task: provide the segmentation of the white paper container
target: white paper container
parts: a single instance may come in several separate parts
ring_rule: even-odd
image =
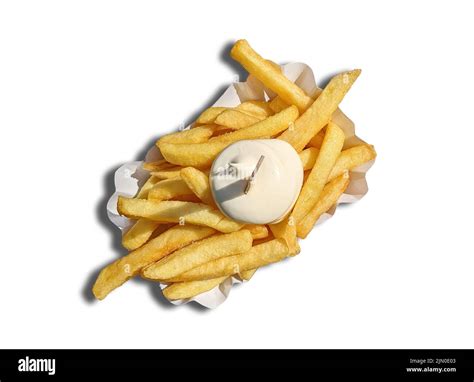
[[[124,164],[115,173],[115,192],[107,203],[108,218],[124,233],[133,225],[131,220],[119,215],[117,211],[117,199],[119,195],[133,197],[148,177],[148,172],[141,169],[142,161],[135,161]],[[235,82],[227,88],[213,106],[233,107],[245,101],[252,100],[267,100],[276,94],[267,89],[253,76],[249,76],[246,82]],[[225,301],[230,292],[233,284],[243,282],[239,277],[229,277],[216,288],[190,299],[174,301],[169,301],[177,305],[191,301],[195,301],[208,308],[215,308]],[[375,161],[371,161],[350,171],[350,183],[345,192],[338,200],[338,204],[345,203],[352,203],[362,198],[368,191],[365,174]],[[313,73],[310,67],[301,63],[291,63],[281,66],[283,73],[300,87],[309,95],[313,95],[319,90],[316,84]],[[356,136],[353,122],[338,109],[334,114],[332,120],[345,131],[346,139],[344,148],[351,147],[365,142]],[[158,149],[154,145],[148,152],[145,161],[155,161],[162,158]],[[331,217],[336,209],[336,205],[326,213],[321,216],[317,222],[319,224]],[[167,285],[157,283],[157,287],[163,288]]]

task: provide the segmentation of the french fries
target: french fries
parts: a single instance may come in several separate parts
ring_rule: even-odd
[[[144,219],[138,219],[135,223],[122,237],[122,243],[123,247],[130,251],[138,248],[145,243],[146,243],[153,233],[158,227],[161,223]]]
[[[340,196],[343,194],[349,183],[350,179],[347,171],[341,175],[334,179],[325,186],[318,200],[315,205],[310,211],[297,225],[297,236],[305,239],[321,215],[330,209],[334,205],[336,204]]]
[[[186,184],[189,189],[201,200],[205,203],[213,207],[217,208],[212,193],[209,182],[209,176],[203,172],[193,167],[186,167],[181,170],[180,174],[181,178]]]
[[[287,78],[270,63],[252,49],[246,40],[240,40],[236,42],[231,51],[231,57],[237,61],[250,73],[258,79],[268,88],[277,93],[288,105],[296,105],[300,112],[304,112],[314,101],[308,96],[296,85]]]
[[[199,144],[177,144],[158,142],[158,146],[162,154],[168,162],[183,166],[190,166],[200,168],[209,168],[217,155],[227,146],[236,141],[246,139],[255,139],[267,137],[275,135],[284,130],[295,121],[298,116],[298,111],[295,106],[291,106],[286,109],[266,119],[246,128],[212,138],[208,142]]]
[[[324,127],[329,123],[332,115],[352,85],[360,74],[360,70],[354,70],[349,72],[339,74],[332,78],[327,86],[323,90],[316,100],[312,104],[296,121],[293,128],[287,130],[280,135],[279,139],[285,140],[293,146],[297,152],[301,152],[311,139]]]
[[[268,137],[276,135],[289,127],[298,117],[298,110],[295,106],[291,106],[272,116],[251,126],[229,133],[217,137],[211,138],[211,142],[234,142],[245,139],[255,139],[264,137]]]
[[[237,274],[243,271],[250,270],[283,260],[289,255],[289,250],[284,240],[280,239],[275,239],[253,247],[244,253],[231,256],[221,257],[210,262],[206,262],[199,266],[190,268],[190,270],[176,274],[167,279],[171,281],[187,281],[204,280]]]
[[[161,259],[170,253],[191,243],[205,238],[217,232],[211,228],[188,225],[189,226],[178,226],[171,228],[136,250],[106,266],[100,273],[92,289],[94,296],[102,301],[109,293],[124,283],[129,279],[139,273],[142,268]]]
[[[239,129],[247,127],[253,125],[266,117],[261,117],[247,113],[234,109],[229,109],[219,114],[215,120],[215,124],[223,126],[233,129]]]
[[[275,114],[276,113],[277,113],[288,107],[288,104],[283,101],[279,96],[276,96],[274,99],[269,102],[269,106]]]
[[[174,300],[187,299],[211,290],[222,283],[227,277],[220,277],[220,278],[198,281],[175,283],[168,286],[163,290],[163,295],[169,300]]]
[[[174,178],[179,177],[182,167],[178,166],[172,166],[172,167],[165,169],[151,172],[150,175],[156,179],[161,180],[166,179],[170,179]],[[163,143],[163,145],[168,145],[165,143]],[[174,144],[168,144],[171,145],[176,145]]]
[[[245,270],[247,271],[242,271],[240,274],[241,279],[247,281],[249,281],[253,276],[256,273],[257,269],[256,267],[255,269]]]
[[[101,300],[132,277],[139,275],[145,279],[166,284],[162,294],[169,300],[187,300],[217,287],[233,276],[243,281],[249,281],[259,268],[300,253],[298,238],[305,239],[322,215],[332,209],[350,184],[350,171],[374,159],[377,155],[373,147],[358,140],[350,134],[347,141],[343,131],[354,131],[354,125],[337,107],[360,74],[359,69],[335,75],[325,88],[309,95],[286,77],[278,64],[263,58],[253,50],[246,40],[238,40],[231,51],[231,56],[252,75],[247,84],[258,91],[246,92],[237,87],[238,95],[243,101],[234,107],[211,106],[203,111],[189,129],[165,135],[155,142],[164,159],[143,163],[142,168],[151,174],[133,198],[118,196],[117,210],[120,215],[136,220],[133,226],[123,234],[122,244],[130,253],[106,266],[99,274],[92,290],[96,298]],[[303,186],[295,204],[278,223],[264,225],[245,223],[227,218],[219,208],[226,209],[215,201],[209,178],[209,170],[215,158],[227,147],[236,141],[275,138],[289,142],[299,155],[304,172]],[[248,166],[252,175],[243,179],[252,182],[264,158],[263,153],[250,163],[245,155],[238,159],[226,159],[227,166],[234,165],[233,169]],[[277,158],[286,165],[282,174],[272,173],[269,177],[286,177],[295,164],[282,154]],[[260,194],[254,190],[251,208],[258,209]],[[242,195],[232,191],[222,199],[226,202]],[[268,164],[276,159],[266,154]],[[270,207],[272,199],[261,201]],[[262,171],[273,169],[267,164]],[[247,149],[239,147],[239,155]],[[243,193],[247,194],[248,189],[242,186]],[[237,203],[237,211],[242,207]]]
[[[178,177],[175,178],[167,179],[161,181],[157,183],[149,190],[148,195],[148,199],[158,201],[171,199],[178,196],[185,195],[191,195],[193,192],[190,190],[185,181]]]
[[[314,165],[319,154],[319,149],[312,147],[306,149],[299,153],[300,158],[303,166],[304,171],[306,171],[312,169]]]
[[[250,250],[252,246],[252,234],[247,230],[242,230],[234,233],[216,235],[194,243],[175,252],[161,260],[143,269],[142,272],[143,277],[154,280],[167,280],[172,279],[181,274],[208,262],[224,257],[246,252]]]
[[[274,112],[268,103],[264,101],[247,101],[238,105],[235,109],[257,117],[262,120],[274,114]]]
[[[289,255],[293,256],[297,255],[300,251],[299,245],[297,241],[296,225],[291,215],[278,223],[269,225],[270,229],[272,232],[275,238],[284,240],[289,250]]]
[[[226,147],[233,142],[212,141],[199,144],[182,144],[160,143],[158,147],[167,161],[185,167],[195,167],[199,169],[204,169],[210,167],[215,157]],[[179,170],[178,172],[176,176],[179,176]],[[155,173],[152,173],[156,176],[159,176]]]
[[[337,160],[328,178],[328,182],[332,180],[339,176],[346,171],[354,168],[372,160],[376,158],[376,152],[373,146],[367,145],[359,145],[342,151]]]
[[[324,187],[344,144],[345,136],[343,131],[334,123],[330,122],[327,128],[323,143],[315,164],[311,171],[309,176],[303,186],[291,216],[293,217],[296,224],[307,214],[317,201],[321,192]]]
[[[250,225],[245,225],[244,228],[245,229],[249,230],[251,234],[253,239],[255,240],[267,238],[269,234],[267,227],[264,225],[260,225],[248,224]]]
[[[210,227],[225,233],[237,231],[243,227],[243,224],[236,222],[225,217],[220,211],[216,210],[211,207],[204,204],[180,201],[162,201],[158,202],[150,200],[134,199],[119,196],[117,209],[120,214],[133,219],[142,218],[155,221],[164,222],[172,222],[181,224],[192,224]]]
[[[187,130],[183,130],[178,132],[169,134],[162,137],[157,142],[163,142],[179,144],[180,143],[199,143],[207,141],[213,133],[213,126],[204,125]]]
[[[200,125],[207,124],[213,124],[218,116],[228,108],[222,107],[211,107],[207,109],[196,119],[196,124]]]

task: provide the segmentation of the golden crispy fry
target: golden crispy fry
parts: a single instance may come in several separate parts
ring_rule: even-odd
[[[314,165],[319,154],[319,149],[312,147],[310,147],[300,152],[299,155],[300,159],[301,159],[304,171],[311,169]]]
[[[350,170],[367,162],[376,158],[376,152],[373,146],[367,145],[359,145],[342,151],[337,160],[328,178],[328,181],[332,180],[339,176],[347,170]]]
[[[263,101],[258,101],[253,100],[240,103],[235,109],[258,117],[262,120],[274,114],[273,110],[272,110],[267,102]]]
[[[288,105],[296,105],[301,112],[305,111],[313,101],[310,97],[305,94],[303,90],[293,83],[271,64],[252,49],[246,40],[239,40],[234,45],[230,53],[232,58],[239,62],[247,71],[258,79],[268,88],[277,93]]]
[[[213,207],[217,208],[212,193],[209,182],[209,176],[203,172],[199,170],[192,167],[186,167],[181,170],[181,177],[191,191],[201,200],[205,203]]]
[[[225,142],[215,141],[213,137],[209,142],[198,144],[180,144],[180,145],[165,143],[160,144],[159,147],[162,154],[169,162],[184,166],[188,166],[200,168],[209,168],[211,165],[214,159],[224,148],[228,146],[231,142]]]
[[[288,104],[283,101],[279,96],[276,96],[274,99],[269,102],[269,107],[276,113],[277,113],[288,107]]]
[[[154,171],[150,173],[152,176],[159,180],[168,179],[179,177],[182,167],[180,166],[174,166],[167,169],[162,170],[158,171]],[[178,146],[178,145],[164,143],[163,145],[171,145]]]
[[[136,196],[136,197],[141,199],[146,198],[147,198],[149,190],[157,183],[161,180],[159,178],[154,176],[150,176],[138,192]]]
[[[110,292],[118,287],[135,275],[139,273],[142,268],[159,260],[170,253],[193,242],[207,237],[216,232],[212,228],[187,225],[189,226],[176,226],[166,231],[162,234],[136,250],[106,266],[100,273],[93,287],[93,294],[100,300],[106,297]]]
[[[259,268],[254,268],[256,269],[245,270],[247,271],[241,271],[240,276],[242,280],[249,281],[253,276],[257,270]]]
[[[274,224],[270,224],[269,227],[273,234],[276,239],[283,239],[288,247],[290,256],[296,256],[300,251],[300,247],[297,240],[296,228],[296,224],[291,216],[284,218],[280,223]]]
[[[227,277],[218,278],[209,280],[195,281],[190,282],[174,283],[166,287],[163,291],[163,295],[169,300],[177,300],[191,298],[208,291],[212,289],[222,283]]]
[[[130,251],[137,249],[149,240],[155,230],[160,224],[159,222],[151,221],[144,219],[138,219],[135,223],[122,237],[122,246]]]
[[[263,239],[268,237],[269,233],[267,227],[264,225],[248,224],[243,227],[243,229],[249,230],[251,233],[254,240]]]
[[[229,108],[223,107],[211,107],[202,112],[201,115],[197,118],[196,123],[201,125],[204,124],[213,124],[218,115],[222,113],[224,111],[228,109]]]
[[[249,251],[252,246],[252,236],[248,230],[241,230],[241,231],[225,234],[219,234],[203,240],[196,242],[177,251],[157,262],[143,269],[142,272],[143,277],[154,280],[168,280],[201,265],[217,259]],[[213,277],[206,277],[208,279]]]
[[[319,131],[313,138],[312,137],[308,144],[309,147],[314,147],[319,149],[321,146],[324,138],[325,132],[324,128],[323,130]]]
[[[297,224],[297,235],[301,238],[306,238],[309,233],[321,215],[330,209],[334,205],[335,205],[340,196],[342,195],[349,184],[350,180],[347,171],[330,182],[325,186],[318,200],[315,205],[305,217]]]
[[[171,281],[186,281],[203,280],[237,274],[244,271],[256,268],[280,261],[289,255],[289,250],[284,240],[280,239],[275,239],[253,247],[244,253],[219,258],[215,260],[203,263],[199,266],[191,268],[187,271],[173,275],[168,279]]]
[[[252,125],[266,118],[248,113],[234,109],[230,109],[223,112],[216,118],[215,123],[218,125],[233,129],[239,129],[247,127]]]
[[[147,162],[143,163],[143,169],[152,172],[167,169],[174,166],[174,165],[168,162],[164,159],[163,159],[153,162]]]
[[[291,106],[270,117],[251,126],[226,134],[217,137],[211,138],[210,142],[221,141],[235,142],[236,141],[246,139],[255,139],[264,137],[268,137],[276,135],[291,126],[298,117],[298,110],[295,106]]]
[[[312,209],[319,197],[323,188],[327,182],[328,177],[340,153],[344,143],[345,137],[344,132],[336,125],[332,122],[329,122],[323,143],[315,164],[308,178],[304,184],[294,208],[292,214],[295,223],[298,224],[308,212]]]
[[[133,219],[140,218],[162,222],[171,222],[183,224],[192,224],[204,226],[208,226],[222,232],[232,232],[237,231],[243,227],[243,224],[236,222],[225,217],[220,211],[216,210],[211,207],[204,204],[179,201],[161,201],[159,202],[151,200],[131,199],[119,196],[117,209],[120,214]]]
[[[300,153],[308,143],[323,127],[329,123],[332,115],[337,108],[339,104],[354,82],[360,74],[360,70],[354,70],[349,72],[339,74],[332,78],[326,87],[310,107],[296,121],[293,128],[287,130],[280,135],[279,138],[288,142]]]
[[[184,130],[174,133],[168,134],[162,137],[156,142],[157,146],[159,142],[180,144],[181,143],[199,143],[206,142],[210,138],[213,133],[213,126],[204,125],[203,126],[199,126],[192,129]]]
[[[175,178],[167,179],[163,180],[154,185],[149,191],[148,195],[148,199],[158,201],[163,200],[167,200],[183,195],[188,195],[193,194],[183,179],[179,178]]]

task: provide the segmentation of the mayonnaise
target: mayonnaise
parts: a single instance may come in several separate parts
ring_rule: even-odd
[[[213,196],[217,205],[223,214],[230,218],[243,223],[260,224],[275,223],[283,219],[290,211],[296,201],[302,186],[303,178],[303,169],[301,161],[297,153],[289,143],[276,139],[262,139],[260,140],[243,140],[232,144],[223,150],[214,161],[210,173],[210,183]],[[261,165],[256,168],[260,158]]]

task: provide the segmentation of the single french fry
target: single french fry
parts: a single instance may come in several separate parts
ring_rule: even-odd
[[[176,178],[166,179],[159,182],[152,187],[149,191],[148,195],[148,199],[158,201],[163,200],[167,200],[183,195],[190,195],[194,193],[190,190],[185,181],[178,177]]]
[[[182,167],[180,166],[174,166],[167,169],[162,170],[158,171],[154,171],[150,173],[152,176],[159,180],[168,179],[179,177]],[[181,146],[185,144],[179,145],[163,143],[163,145],[168,145]]]
[[[200,125],[207,124],[213,124],[218,115],[219,115],[224,111],[228,109],[229,108],[223,107],[210,107],[200,114],[201,115],[197,118],[196,123]]]
[[[300,158],[303,166],[304,171],[309,170],[313,167],[319,154],[319,149],[312,147],[310,147],[300,152],[299,155]]]
[[[199,143],[206,142],[210,138],[213,133],[213,129],[212,125],[202,125],[204,126],[199,126],[192,129],[184,130],[174,133],[168,134],[157,140],[157,146],[159,142],[173,143],[177,144],[184,143]]]
[[[278,138],[286,141],[292,145],[297,152],[301,152],[311,139],[325,126],[329,123],[332,115],[354,82],[360,74],[360,70],[354,70],[349,72],[339,74],[332,78],[327,86],[323,90],[313,103],[296,121],[293,127],[282,133]]]
[[[241,231],[225,234],[219,234],[194,243],[179,250],[142,270],[143,277],[153,280],[170,280],[181,274],[208,262],[221,258],[249,251],[252,247],[252,236],[248,230],[241,230]],[[206,279],[213,278],[208,276]]]
[[[344,144],[345,136],[341,128],[332,122],[330,122],[327,129],[319,154],[307,180],[304,184],[291,215],[294,219],[294,223],[298,224],[308,212],[312,209],[319,197],[324,187]]]
[[[226,147],[233,142],[228,142],[214,141],[213,137],[209,142],[198,144],[179,144],[181,145],[167,143],[163,143],[159,145],[160,150],[163,156],[170,162],[185,167],[189,166],[203,169],[210,167],[215,157]]]
[[[255,240],[267,238],[269,234],[267,227],[264,225],[248,224],[243,227],[243,229],[245,229],[249,230],[251,234],[253,239]]]
[[[253,139],[276,135],[291,126],[298,117],[298,109],[294,106],[290,106],[282,111],[259,122],[251,126],[226,134],[216,137],[211,138],[210,142],[214,142],[216,141],[223,142],[227,141],[232,142],[245,139]]]
[[[211,290],[222,283],[227,277],[223,277],[215,279],[189,282],[175,283],[168,285],[163,291],[163,295],[169,300],[175,300],[186,299],[191,298],[208,291]]]
[[[144,218],[150,220],[162,222],[172,222],[182,224],[192,224],[204,226],[208,226],[222,232],[232,232],[240,230],[244,225],[227,218],[219,211],[205,204],[179,201],[159,201],[135,199],[126,198],[121,196],[118,199],[117,209],[120,214],[132,218]]]
[[[373,146],[363,144],[342,151],[337,160],[328,178],[328,182],[332,180],[339,176],[347,170],[351,170],[356,167],[376,158],[376,152]]]
[[[283,101],[279,96],[274,97],[269,103],[269,107],[273,110],[274,113],[277,113],[288,107],[288,104]]]
[[[235,255],[223,257],[203,263],[199,266],[191,268],[187,271],[171,276],[167,281],[187,281],[202,280],[238,274],[243,271],[254,269],[263,266],[283,260],[289,255],[289,250],[284,240],[280,239],[275,239],[268,242],[254,246],[246,252]]]
[[[320,131],[312,138],[311,139],[308,144],[309,147],[320,148],[322,144],[324,137],[325,133],[324,129]]]
[[[276,239],[283,239],[288,247],[290,256],[296,256],[300,251],[300,247],[297,240],[296,225],[292,217],[288,216],[280,222],[275,224],[270,224],[269,227],[273,234]]]
[[[155,230],[160,224],[159,222],[152,221],[144,219],[138,219],[134,224],[122,237],[122,243],[123,247],[130,251],[134,250],[138,248],[147,242],[152,235]]]
[[[250,100],[252,101],[247,101],[242,103],[238,105],[235,109],[255,116],[261,118],[259,119],[264,119],[274,114],[274,111],[270,107],[268,103],[263,101]]]
[[[257,270],[259,268],[254,268],[256,269],[245,270],[247,271],[241,271],[240,276],[242,280],[249,281],[253,276]]]
[[[305,239],[321,215],[330,209],[334,205],[336,204],[339,198],[344,192],[350,181],[347,170],[346,172],[326,184],[318,200],[315,205],[310,211],[297,225],[297,236]]]
[[[203,172],[195,168],[191,167],[187,167],[182,169],[180,174],[181,178],[186,184],[191,191],[201,200],[205,203],[213,207],[217,208],[212,193],[209,182],[209,176]]]
[[[172,252],[193,242],[207,237],[217,232],[211,228],[188,225],[189,226],[178,226],[171,228],[134,251],[106,266],[100,273],[92,289],[94,296],[100,300],[104,299],[109,293],[120,286],[132,277],[139,273],[142,268],[159,260]]]
[[[264,117],[258,116],[238,110],[234,109],[230,109],[223,112],[216,118],[215,123],[218,125],[233,129],[239,129],[247,127],[252,125],[266,118]]]
[[[238,40],[232,48],[230,53],[232,58],[240,63],[247,71],[258,79],[268,88],[277,93],[288,105],[296,105],[301,113],[303,112],[312,104],[313,100],[305,94],[303,90],[293,83],[271,64],[252,49],[246,40]]]

